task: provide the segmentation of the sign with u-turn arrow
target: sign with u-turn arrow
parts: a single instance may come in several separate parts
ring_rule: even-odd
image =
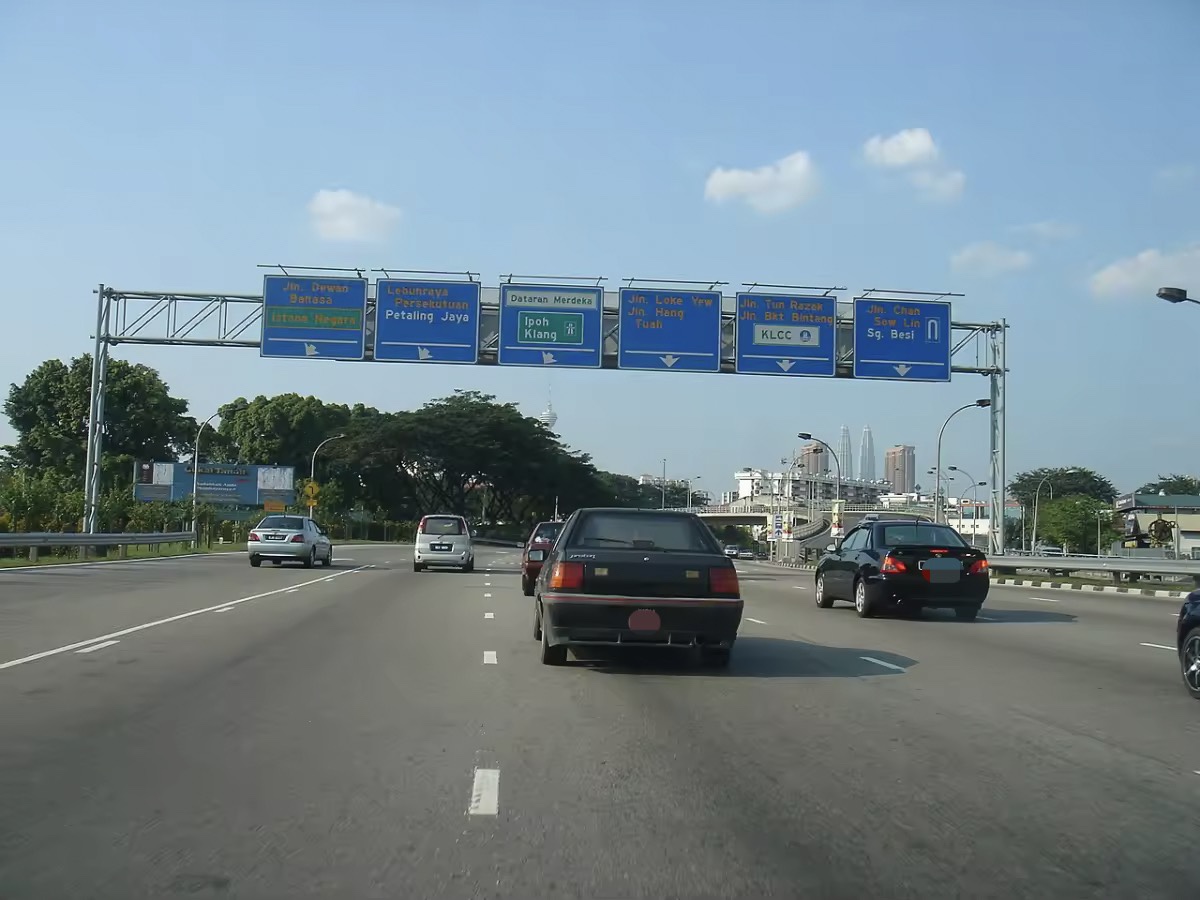
[[[951,304],[946,301],[856,298],[854,304],[854,377],[859,379],[935,382],[951,381]]]

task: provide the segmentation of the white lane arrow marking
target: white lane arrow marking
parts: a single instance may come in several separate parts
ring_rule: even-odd
[[[912,367],[902,364],[894,366],[895,369],[900,376],[903,377],[910,371]]]
[[[679,358],[673,355],[669,354],[659,358],[669,368],[674,366],[675,363],[679,361]]]
[[[553,353],[544,351],[542,353],[542,363],[546,365],[553,365],[556,361]]]
[[[794,364],[794,360],[778,360],[777,365],[785,372],[789,371]]]

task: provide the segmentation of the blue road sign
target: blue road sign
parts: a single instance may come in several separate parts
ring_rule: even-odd
[[[836,298],[829,296],[807,296],[754,293],[739,293],[736,298],[735,357],[735,372],[742,374],[756,374],[834,377],[836,370]]]
[[[503,365],[599,368],[602,362],[603,330],[603,287],[501,284],[499,300],[500,307],[497,363]]]
[[[854,377],[863,379],[944,382],[951,381],[951,303],[944,301],[881,299],[855,299],[854,308]]]
[[[381,361],[413,361],[474,364],[478,361],[481,286],[474,282],[450,282],[379,279],[376,286],[376,321],[373,359]]]
[[[276,358],[319,358],[345,360],[362,360],[365,356],[365,328],[368,280],[359,278],[266,275],[264,279],[262,328],[260,356]]]
[[[718,291],[663,290],[623,288],[619,293],[618,367],[622,369],[703,372],[720,372],[722,294]]]
[[[191,463],[141,461],[134,464],[134,498],[144,502],[181,500],[191,496],[194,477],[198,502],[225,505],[260,506],[269,501],[293,504],[296,500],[294,485],[295,472],[292,466],[280,466],[201,463],[198,476],[194,475]]]

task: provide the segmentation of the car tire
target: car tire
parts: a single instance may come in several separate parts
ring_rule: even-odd
[[[731,648],[701,648],[701,661],[704,666],[711,668],[727,668],[731,658]]]
[[[413,571],[417,573],[423,571],[424,567],[422,564],[415,562],[413,564]]]
[[[333,560],[333,549],[331,545],[326,556],[322,561],[322,565],[327,568],[332,566]]]
[[[533,633],[533,639],[536,641],[542,641],[542,625],[540,608],[535,603],[535,613]]]
[[[875,604],[866,584],[861,578],[857,578],[854,583],[854,601],[856,613],[861,618],[869,618],[875,616]]]
[[[542,626],[541,643],[541,662],[545,665],[556,666],[560,666],[566,663],[568,649],[566,645],[550,645],[548,631]]]
[[[256,568],[261,566],[262,559],[256,555],[251,555],[249,558],[250,565]]]
[[[474,571],[474,559],[465,564],[462,569],[465,573],[469,573]]]
[[[521,581],[522,591],[525,596],[534,596],[534,589],[533,582],[529,579],[523,576]]]
[[[816,578],[815,583],[815,594],[814,598],[816,605],[820,608],[827,609],[833,607],[834,599],[825,590],[825,581],[823,573],[819,573]]]
[[[958,620],[971,622],[976,621],[980,608],[979,606],[973,606],[969,607],[955,607],[955,614]]]
[[[1182,648],[1179,656],[1181,672],[1185,687],[1194,699],[1200,700],[1200,627],[1194,627],[1185,636],[1182,643]]]
[[[314,567],[316,563],[316,547],[314,546],[306,558],[303,563],[304,568],[310,569]]]

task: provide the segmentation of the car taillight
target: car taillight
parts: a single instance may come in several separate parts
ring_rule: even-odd
[[[881,573],[888,574],[897,574],[907,571],[907,567],[905,563],[889,555],[884,558],[880,569]]]
[[[986,574],[989,570],[989,565],[987,559],[980,559],[973,563],[968,570],[968,574],[975,575]]]
[[[711,594],[734,595],[739,595],[739,583],[736,570],[731,567],[714,567],[709,569],[709,586]]]
[[[292,543],[303,543],[305,539],[303,534],[296,534],[291,540]]]
[[[553,568],[549,580],[549,589],[554,590],[579,590],[583,585],[584,567],[582,563],[574,562],[557,562]]]
[[[259,542],[260,538],[258,534],[251,532],[248,538],[250,542]]]
[[[425,533],[425,529],[427,517],[423,517],[419,522],[417,531],[422,534]]]

